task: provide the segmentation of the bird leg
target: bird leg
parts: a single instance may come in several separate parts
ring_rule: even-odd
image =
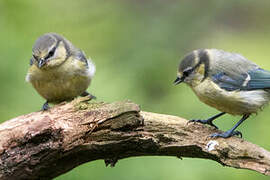
[[[47,100],[43,105],[41,109],[41,111],[46,111],[50,108]]]
[[[225,112],[222,112],[218,114],[205,120],[189,120],[188,123],[192,122],[196,123],[196,122],[204,124],[207,124],[216,128],[217,129],[219,128],[217,126],[213,124],[213,121],[219,117],[225,114]]]
[[[95,96],[91,94],[86,91],[84,92],[80,95],[80,96],[84,97],[89,96],[90,100],[95,99],[96,99],[96,96]]]
[[[250,114],[247,114],[243,116],[235,125],[234,127],[233,125],[233,128],[223,133],[215,133],[209,136],[214,138],[218,137],[227,138],[235,135],[237,136],[239,135],[242,139],[242,133],[239,131],[235,131],[236,128],[250,116]]]

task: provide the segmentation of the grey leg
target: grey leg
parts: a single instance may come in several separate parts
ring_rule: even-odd
[[[50,108],[47,100],[43,105],[41,109],[41,111],[46,111]]]
[[[214,120],[223,115],[227,113],[224,112],[222,112],[214,116],[209,118],[210,119],[202,120],[192,120],[188,121],[188,123],[193,122],[195,123],[196,122],[204,124],[207,124],[216,128],[217,129],[219,128],[215,125],[213,123]]]
[[[234,127],[233,125],[233,128],[223,133],[215,133],[210,136],[211,137],[215,137],[213,138],[218,137],[226,138],[236,135],[240,135],[238,136],[242,137],[242,133],[239,131],[235,131],[235,129],[251,115],[247,114],[243,116],[235,125]]]

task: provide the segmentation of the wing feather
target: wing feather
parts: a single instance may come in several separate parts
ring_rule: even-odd
[[[220,88],[225,89],[229,91],[240,90],[251,90],[266,89],[270,89],[270,72],[262,69],[256,69],[251,71],[250,71],[245,74],[240,75],[236,76],[232,76],[225,73],[219,73],[212,76],[212,79]]]
[[[270,89],[270,72],[266,70],[262,69],[257,69],[257,70],[249,72],[250,78],[249,82],[247,84],[247,88],[248,90],[263,89]]]
[[[270,72],[266,70],[259,68],[259,66],[252,62],[248,60],[240,54],[225,52],[226,51],[213,49],[208,52],[211,58],[211,62],[210,67],[215,67],[210,69],[209,75],[211,79],[223,89],[230,91],[237,90],[247,90],[266,89],[270,89]]]

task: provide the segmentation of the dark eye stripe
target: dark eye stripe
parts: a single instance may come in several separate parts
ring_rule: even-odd
[[[37,60],[39,58],[37,56],[33,54],[33,58]]]
[[[55,52],[56,48],[56,45],[55,47],[51,49],[45,58],[46,59],[47,59],[53,56]]]
[[[60,40],[58,40],[56,44],[49,52],[45,58],[46,59],[47,59],[53,56],[57,47],[58,47],[60,42],[62,41]]]
[[[183,75],[186,77],[190,75],[189,74],[193,72],[195,70],[193,68],[189,68],[183,71]]]
[[[33,54],[34,55],[32,55],[35,60],[38,60],[38,57],[37,56]]]

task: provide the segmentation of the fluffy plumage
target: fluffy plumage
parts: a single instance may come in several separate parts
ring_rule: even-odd
[[[63,101],[70,100],[84,93],[88,87],[95,73],[95,66],[91,60],[86,58],[83,52],[75,47],[67,40],[63,37],[57,34],[53,33],[49,33],[40,37],[35,43],[32,50],[33,56],[30,61],[30,67],[26,77],[26,81],[30,82],[40,95],[44,98],[50,103],[58,103]]]

